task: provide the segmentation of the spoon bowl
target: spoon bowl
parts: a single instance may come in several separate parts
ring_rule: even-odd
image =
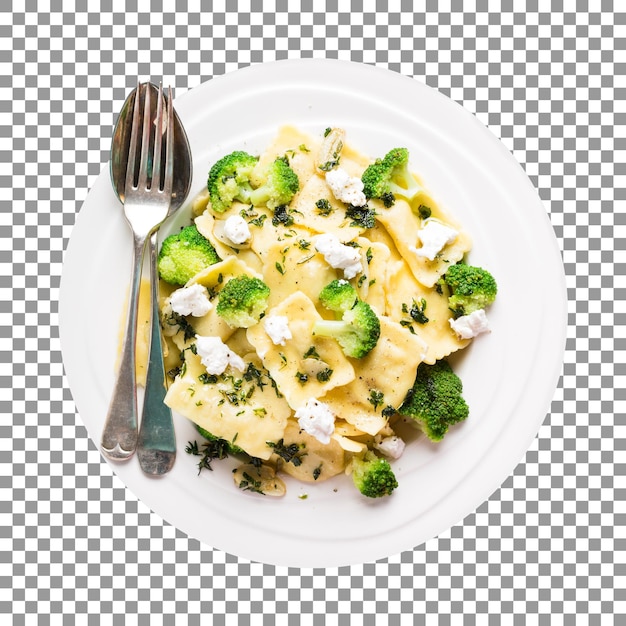
[[[125,203],[125,187],[132,125],[133,109],[138,92],[135,88],[129,95],[123,105],[117,120],[112,139],[112,144],[110,166],[110,175],[114,191],[121,202]],[[168,216],[176,212],[183,204],[189,193],[192,180],[192,160],[189,142],[184,128],[175,108],[173,112],[174,127],[173,142],[174,163],[172,191],[172,201],[168,212]],[[146,83],[145,87],[150,90],[150,103],[151,113],[155,118],[159,90],[153,83]],[[149,140],[152,149],[154,141],[154,135]],[[170,106],[168,100],[166,106]]]

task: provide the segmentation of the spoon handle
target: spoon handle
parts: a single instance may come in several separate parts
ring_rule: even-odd
[[[151,323],[149,356],[144,400],[137,451],[139,462],[144,473],[152,475],[161,475],[167,473],[173,466],[176,455],[176,444],[172,413],[164,401],[167,390],[166,378],[162,347],[161,327],[159,321],[157,255],[157,236],[156,231],[151,237],[149,242],[151,299]]]
[[[145,237],[135,235],[133,243],[133,258],[127,320],[120,359],[120,363],[101,439],[101,449],[104,456],[111,460],[122,461],[129,459],[135,452],[137,444],[137,421],[138,421],[136,372],[135,368],[136,356],[135,346],[137,329],[138,303]]]

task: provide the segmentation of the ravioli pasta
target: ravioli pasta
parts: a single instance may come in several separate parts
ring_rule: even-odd
[[[165,338],[168,355],[182,355],[175,378],[169,387],[165,403],[216,437],[229,441],[248,454],[301,481],[319,482],[346,471],[352,454],[360,454],[378,440],[394,435],[395,412],[413,383],[420,362],[431,364],[468,345],[450,328],[447,300],[435,287],[439,277],[471,249],[471,239],[462,226],[425,194],[409,203],[398,197],[392,207],[370,198],[367,205],[375,210],[375,223],[368,229],[346,215],[347,205],[336,199],[316,161],[323,139],[288,126],[281,128],[271,144],[259,158],[259,164],[268,164],[278,157],[285,158],[299,178],[299,190],[287,208],[289,220],[277,224],[272,210],[235,201],[224,214],[213,211],[206,190],[192,201],[193,218],[200,233],[212,243],[221,260],[194,277],[189,284],[201,284],[214,301],[230,278],[245,275],[262,279],[271,290],[265,317],[248,329],[233,329],[217,315],[215,305],[204,317],[186,319],[194,333],[178,332]],[[342,270],[333,268],[314,246],[315,237],[327,232],[359,252],[362,270],[350,280],[360,298],[371,306],[380,320],[380,337],[374,349],[362,359],[348,358],[336,340],[313,335],[315,320],[334,318],[319,302],[320,290],[333,280],[345,278]],[[209,376],[194,348],[194,335],[219,337],[232,352],[244,359],[247,370],[230,369],[220,376]],[[429,216],[455,229],[459,235],[432,261],[415,253],[425,218],[421,210],[427,203]],[[327,444],[300,428],[295,413],[311,399],[324,403],[335,416],[334,429]],[[350,176],[359,177],[373,160],[346,144],[342,146],[340,165]],[[245,244],[235,244],[225,236],[225,221],[232,216],[243,216],[252,236]],[[275,316],[285,317],[292,338],[276,344],[265,330],[264,319]],[[306,451],[296,465],[275,452],[279,444],[285,449]],[[408,314],[416,302],[426,314],[427,323],[419,323]],[[164,309],[173,287],[162,285],[160,306]]]

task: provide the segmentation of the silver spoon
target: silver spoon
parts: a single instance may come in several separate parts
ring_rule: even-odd
[[[130,345],[122,356],[123,373],[117,378],[125,377],[122,384],[116,384],[112,406],[103,435],[102,452],[112,460],[124,460],[130,458],[138,447],[140,464],[146,473],[157,474],[170,471],[175,458],[175,438],[171,411],[162,402],[166,389],[158,309],[158,279],[156,271],[157,243],[157,230],[161,223],[181,207],[188,194],[191,182],[191,153],[186,134],[176,113],[171,105],[171,92],[165,104],[172,125],[172,150],[173,172],[170,201],[164,214],[159,214],[159,221],[143,238],[143,243],[135,238],[134,274],[139,274],[146,242],[149,240],[152,293],[150,356],[147,378],[141,432],[137,434],[137,399],[136,395],[134,340],[136,335],[138,280],[133,275],[127,333],[133,339],[124,342]],[[114,190],[122,203],[126,202],[126,188],[133,116],[137,97],[147,105],[145,112],[152,120],[157,118],[160,90],[149,82],[132,91],[121,110],[113,136],[110,172]],[[152,155],[157,133],[151,132],[149,140],[148,174],[159,167],[154,160],[161,152],[158,146]],[[110,419],[111,413],[117,413],[117,420]],[[164,132],[168,127],[165,121],[161,127]],[[122,430],[122,435],[114,433],[115,429]],[[123,363],[126,356],[129,363]]]
[[[170,471],[176,459],[176,441],[171,409],[164,402],[167,386],[165,367],[163,357],[161,327],[159,319],[158,297],[159,293],[159,279],[157,267],[158,251],[158,231],[154,231],[149,242],[149,251],[151,294],[151,314],[149,355],[144,400],[140,425],[137,452],[140,465],[144,473],[151,475],[162,475]],[[175,178],[171,202],[168,212],[168,217],[172,216],[183,204],[189,192],[192,176],[192,165],[191,152],[187,136],[171,102],[171,90],[166,104],[171,108],[174,126],[174,170]],[[179,174],[180,190],[177,186],[176,174]]]

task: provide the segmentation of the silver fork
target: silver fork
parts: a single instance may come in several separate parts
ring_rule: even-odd
[[[132,269],[127,320],[120,361],[120,365],[102,435],[101,446],[102,453],[111,460],[120,461],[129,459],[136,451],[138,439],[138,415],[135,344],[137,325],[137,307],[144,251],[148,239],[166,218],[172,197],[173,173],[173,106],[167,106],[167,124],[165,130],[165,157],[162,156],[162,133],[164,119],[163,92],[160,85],[155,120],[153,116],[150,99],[151,87],[148,83],[137,87],[132,116],[132,128],[128,154],[124,194],[124,214],[133,234]],[[152,129],[155,129],[153,151],[149,149]],[[141,100],[142,86],[144,94],[143,115],[141,109]]]

